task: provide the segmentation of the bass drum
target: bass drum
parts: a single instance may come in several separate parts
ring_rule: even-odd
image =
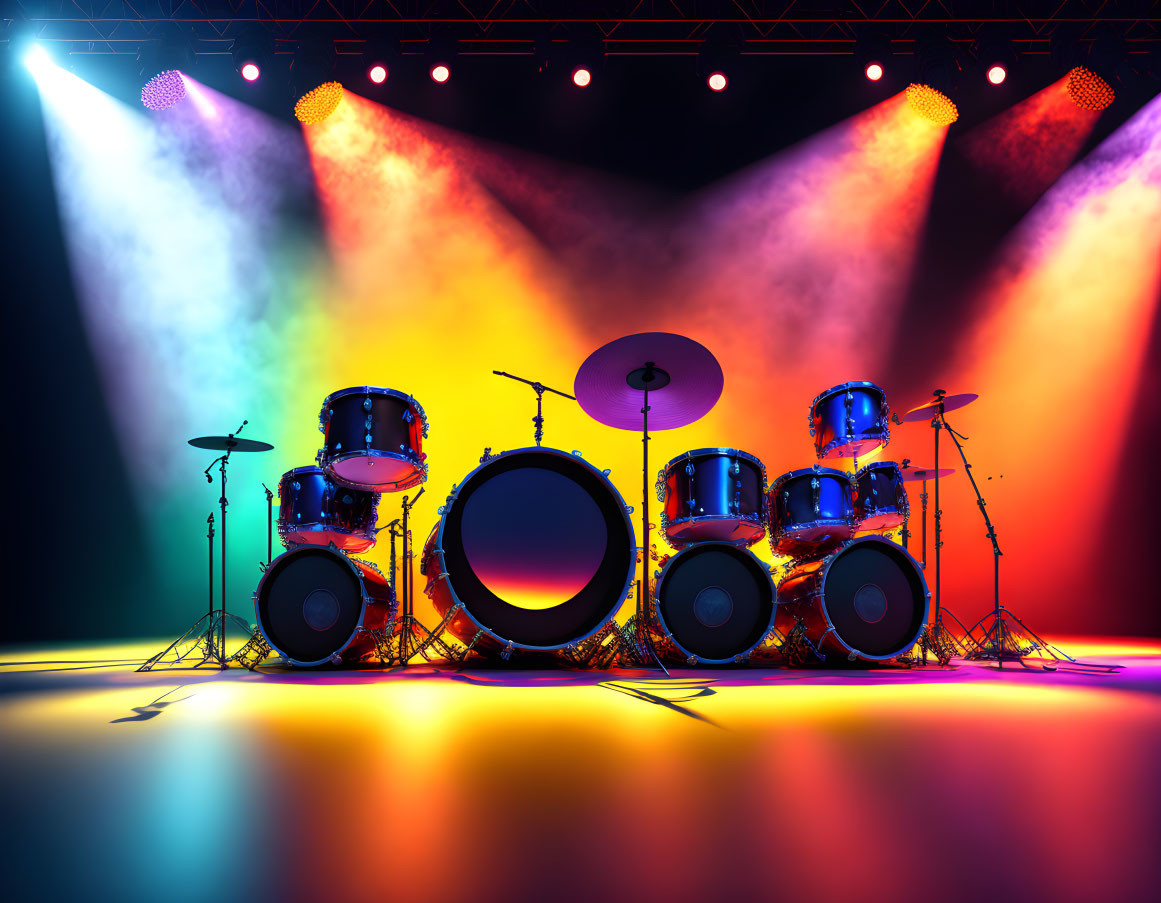
[[[658,646],[666,656],[690,663],[718,664],[744,660],[773,628],[775,588],[767,567],[751,552],[723,542],[708,542],[688,547],[668,560],[659,574],[654,593],[654,624],[662,638]]]
[[[371,564],[350,558],[342,552],[323,546],[298,546],[275,558],[267,568],[253,596],[258,627],[271,648],[295,665],[305,666],[358,661],[376,652],[376,645],[368,630],[382,629],[393,619],[396,605],[393,591],[384,576]]]
[[[450,617],[449,630],[467,644],[481,635],[474,648],[484,651],[559,649],[587,638],[604,626],[621,607],[633,582],[636,558],[635,536],[624,500],[607,476],[574,453],[545,448],[523,448],[489,458],[461,481],[440,509],[441,519],[426,544],[421,572],[427,577],[425,590],[441,617]]]
[[[908,651],[918,641],[927,624],[930,595],[920,566],[906,550],[885,538],[870,536],[851,541],[824,557],[798,563],[779,584],[775,627],[786,636],[801,621],[806,639],[824,656],[879,661],[894,658]]]

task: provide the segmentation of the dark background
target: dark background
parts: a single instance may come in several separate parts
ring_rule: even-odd
[[[125,598],[147,598],[150,590],[140,563],[142,529],[79,315],[59,225],[35,83],[11,53],[0,68],[5,244],[3,324],[6,398],[5,465],[5,588],[0,641],[9,642],[156,634],[119,613]],[[722,97],[707,92],[690,58],[610,57],[584,93],[540,75],[526,59],[482,57],[457,59],[452,84],[435,89],[416,56],[381,89],[370,85],[353,59],[339,75],[359,93],[412,114],[482,137],[625,177],[664,193],[686,193],[786,147],[903,89],[910,75],[906,57],[877,85],[864,80],[852,57],[751,57]],[[992,193],[981,192],[956,151],[957,137],[1061,77],[1045,56],[1024,57],[1000,88],[988,87],[977,73],[964,73],[956,98],[960,112],[942,156],[919,266],[903,317],[898,375],[922,372],[926,356],[940,355],[940,340],[970,318],[954,291],[935,290],[969,281],[1030,205],[1017,207]],[[1030,513],[1030,522],[1058,531],[1063,548],[1106,561],[1107,587],[1116,600],[1092,599],[1091,633],[1152,635],[1161,634],[1161,606],[1151,572],[1155,560],[1157,484],[1152,453],[1161,446],[1161,331],[1154,325],[1111,519],[1121,529],[1098,536],[1084,523],[1084,453],[1046,447],[1045,454],[1077,454],[1068,518],[1057,512]],[[191,74],[210,86],[290,120],[285,56],[254,87],[241,82],[227,56],[201,57]],[[71,63],[77,74],[126,102],[135,102],[141,83],[132,56],[77,56]],[[1141,80],[1117,85],[1117,101],[1103,114],[1082,153],[1102,140],[1157,92],[1157,84]]]

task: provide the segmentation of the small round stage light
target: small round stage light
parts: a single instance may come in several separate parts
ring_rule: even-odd
[[[941,125],[949,125],[958,119],[958,110],[954,102],[946,95],[929,85],[913,83],[906,88],[906,95],[910,106],[919,116]]]
[[[579,87],[586,87],[591,83],[592,77],[590,70],[584,67],[577,67],[572,74],[572,80],[575,85]]]
[[[172,107],[185,98],[187,92],[185,80],[180,71],[176,70],[166,70],[152,77],[144,86],[141,93],[141,100],[143,105],[150,110],[159,111]]]
[[[309,124],[322,122],[332,114],[341,102],[343,94],[343,89],[340,83],[335,81],[329,81],[309,91],[299,99],[294,108],[295,115],[302,123]]]
[[[50,56],[41,44],[33,44],[23,57],[24,64],[34,75],[42,71],[53,63]]]
[[[1003,65],[995,64],[988,68],[986,75],[988,82],[993,85],[1000,85],[1005,81],[1007,74],[1007,70]]]
[[[872,62],[867,64],[864,70],[865,77],[869,80],[874,81],[878,81],[884,76],[884,68],[880,63]]]
[[[382,84],[387,79],[388,73],[386,67],[380,64],[374,64],[368,70],[368,78],[375,84]]]
[[[441,63],[433,66],[430,70],[430,76],[432,80],[438,83],[446,83],[450,77],[450,68],[445,64]]]
[[[255,82],[260,76],[261,72],[259,67],[256,63],[248,62],[241,67],[241,74],[244,79],[249,82]]]
[[[1067,86],[1068,93],[1074,104],[1083,109],[1098,112],[1107,108],[1115,98],[1115,92],[1108,82],[1091,70],[1078,66],[1069,71]]]
[[[722,72],[718,71],[710,74],[707,80],[707,84],[710,89],[715,92],[722,92],[728,85],[728,81],[727,76]]]

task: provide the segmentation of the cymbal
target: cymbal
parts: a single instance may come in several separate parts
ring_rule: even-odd
[[[929,420],[935,415],[939,404],[938,398],[910,410],[899,418],[900,423]],[[942,400],[945,413],[965,406],[978,399],[980,395],[971,393],[943,396]]]
[[[932,480],[936,476],[934,468],[924,468],[913,465],[904,466],[900,465],[901,480],[905,482],[927,480]],[[949,476],[956,472],[954,468],[939,468],[939,475],[941,478]]]
[[[188,444],[197,448],[220,451],[245,452],[262,452],[272,450],[275,446],[265,442],[228,436],[204,436],[188,440]]]
[[[681,335],[661,331],[623,336],[597,349],[581,364],[574,381],[574,393],[583,410],[596,421],[621,429],[639,431],[642,427],[642,405],[645,386],[649,389],[649,428],[658,430],[675,428],[693,423],[710,411],[720,397],[724,382],[722,370],[712,353],[700,343]]]

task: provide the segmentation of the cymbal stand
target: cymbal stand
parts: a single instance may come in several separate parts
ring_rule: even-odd
[[[1001,604],[999,589],[999,566],[1002,553],[995,528],[986,509],[986,502],[975,479],[961,441],[968,439],[949,426],[941,403],[936,418],[955,444],[976,497],[978,507],[986,527],[986,534],[993,549],[993,610],[965,632],[971,645],[966,654],[969,659],[996,661],[1002,671],[1004,661],[1016,661],[1026,668],[1031,667],[1023,660],[1038,649],[1053,661],[1041,665],[1042,670],[1056,670],[1057,663],[1066,662],[1072,666],[1113,670],[1099,665],[1082,663],[1042,638]],[[983,630],[979,640],[975,635],[976,630]],[[936,469],[938,486],[938,462]]]
[[[493,374],[524,383],[529,386],[535,391],[537,398],[537,415],[532,419],[535,426],[534,435],[536,446],[540,447],[543,437],[543,427],[544,419],[542,411],[542,401],[544,392],[550,392],[575,401],[575,396],[546,386],[541,383],[529,380],[501,371],[492,370]]]
[[[273,556],[272,551],[272,535],[273,531],[272,512],[272,504],[273,494],[263,481],[262,484],[267,502],[268,514],[268,555],[266,563],[267,567],[272,561]]]
[[[399,615],[396,626],[396,634],[398,638],[397,663],[404,666],[417,654],[422,652],[437,639],[439,631],[432,632],[414,616],[412,564],[412,536],[409,523],[410,512],[425,491],[422,487],[413,499],[404,494],[401,505],[402,515],[400,533],[403,545],[402,592],[398,598]]]
[[[206,664],[215,665],[222,670],[227,669],[230,658],[225,651],[227,621],[238,627],[249,637],[252,633],[251,626],[237,616],[226,611],[226,517],[228,502],[226,487],[228,462],[233,446],[229,445],[225,454],[210,463],[203,473],[209,483],[214,483],[209,471],[218,465],[220,476],[220,538],[221,560],[219,566],[221,585],[220,609],[215,611],[212,598],[213,570],[213,543],[214,529],[212,513],[208,521],[210,599],[208,612],[168,647],[145,662],[137,671],[149,671],[157,667],[199,667]],[[193,665],[186,664],[200,648],[203,657]],[[228,435],[231,440],[242,431],[248,420],[244,420],[242,425]],[[182,648],[192,641],[193,645],[186,649]]]

